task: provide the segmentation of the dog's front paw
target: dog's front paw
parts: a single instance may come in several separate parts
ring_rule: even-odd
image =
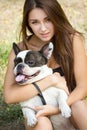
[[[36,117],[31,117],[31,118],[27,120],[27,125],[31,126],[29,127],[34,127],[37,123],[38,121]]]
[[[69,106],[67,104],[65,107],[64,105],[61,109],[61,113],[63,117],[68,118],[71,116],[71,110]]]

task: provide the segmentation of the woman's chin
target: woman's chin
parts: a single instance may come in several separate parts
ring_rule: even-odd
[[[52,39],[48,37],[47,37],[43,37],[40,39],[44,42],[48,42]]]

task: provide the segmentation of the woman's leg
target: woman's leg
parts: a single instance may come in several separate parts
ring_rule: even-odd
[[[76,126],[80,129],[78,130],[87,130],[87,100],[81,100],[83,101],[79,101],[75,103],[71,106],[72,112],[72,116],[75,126]],[[72,119],[71,120],[72,122]]]
[[[53,130],[52,125],[49,119],[50,118],[44,117],[39,117],[38,120],[38,122],[36,126],[32,128],[28,126],[27,125],[26,121],[25,119],[25,124],[26,130]]]

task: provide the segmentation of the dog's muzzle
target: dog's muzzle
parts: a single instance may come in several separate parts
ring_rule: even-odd
[[[16,78],[15,77],[16,82],[20,83],[21,84],[22,84],[28,80],[33,78],[37,76],[40,72],[40,70],[38,70],[38,71],[31,75],[27,75],[23,73],[21,73],[21,71],[17,73]]]

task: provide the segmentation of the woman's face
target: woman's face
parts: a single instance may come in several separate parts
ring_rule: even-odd
[[[52,23],[47,15],[43,10],[39,8],[36,8],[32,10],[29,14],[28,21],[29,21],[29,25],[31,28],[34,34],[41,40],[45,42],[50,41],[54,35],[54,27],[53,23]]]

